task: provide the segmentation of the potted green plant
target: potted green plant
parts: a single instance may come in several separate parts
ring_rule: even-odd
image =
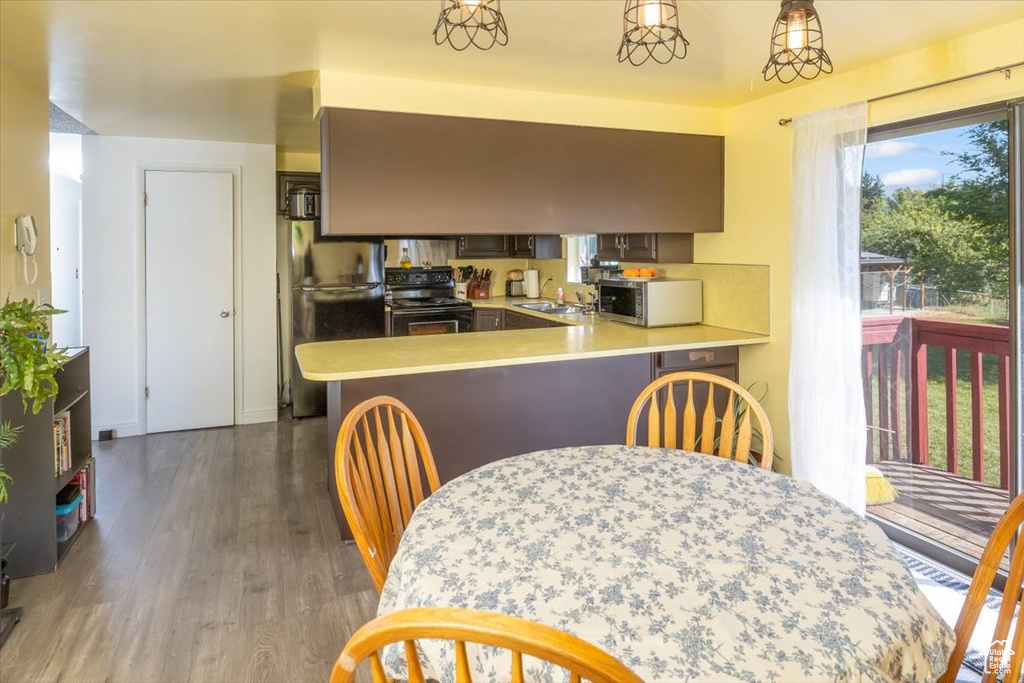
[[[38,413],[46,401],[57,394],[58,386],[56,376],[67,357],[64,349],[56,348],[48,344],[50,334],[48,322],[51,316],[65,312],[46,304],[38,306],[31,300],[11,301],[8,297],[0,309],[0,397],[16,390],[20,392],[23,409],[28,411],[30,401],[33,413]],[[16,443],[20,428],[7,420],[0,427],[0,455]],[[12,480],[3,471],[2,461],[0,461],[0,503],[7,500],[7,486]]]
[[[764,453],[764,436],[756,424],[751,420],[751,438],[749,464],[759,467]],[[735,444],[738,440],[740,426],[748,409],[746,402],[738,396],[734,396],[731,408],[733,415],[733,426],[732,443]],[[755,381],[747,387],[747,391],[760,403],[764,401],[768,393],[768,386],[765,382]],[[772,457],[771,471],[779,472],[778,464],[782,459],[780,455],[773,450]],[[714,438],[712,451],[717,452],[721,441],[721,433]],[[724,418],[716,418],[716,432],[719,432]],[[756,388],[763,384],[763,389],[758,397]]]
[[[23,410],[28,411],[30,402],[33,413],[38,413],[49,399],[56,395],[58,387],[56,375],[67,357],[63,349],[55,348],[48,344],[50,333],[48,323],[50,316],[65,312],[48,305],[37,306],[30,300],[11,301],[8,297],[0,309],[0,397],[16,390],[20,392]],[[3,516],[3,505],[8,499],[8,486],[13,483],[3,466],[3,457],[18,440],[21,425],[13,425],[10,419],[0,422],[0,523]],[[0,565],[0,584],[4,583],[3,571]]]

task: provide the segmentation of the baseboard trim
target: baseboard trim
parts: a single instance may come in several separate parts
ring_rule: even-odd
[[[92,441],[98,441],[100,430],[113,430],[115,438],[140,435],[144,434],[138,422],[130,423],[108,424],[94,425],[92,431]]]
[[[271,422],[275,422],[278,418],[278,412],[276,408],[266,409],[246,411],[243,412],[241,424],[253,424]]]

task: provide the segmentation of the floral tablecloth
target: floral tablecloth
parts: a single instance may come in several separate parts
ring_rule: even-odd
[[[447,483],[417,508],[389,571],[377,614],[420,606],[456,606],[510,614],[557,627],[604,648],[648,681],[932,681],[943,672],[954,636],[919,589],[882,532],[804,482],[714,457],[667,450],[619,446],[594,446],[535,452],[492,463]],[[454,680],[453,645],[440,641],[423,641],[420,654],[429,679]],[[479,681],[508,679],[509,655],[503,651],[482,647],[469,650]],[[567,680],[562,670],[536,663],[527,668],[532,680]],[[388,673],[402,678],[407,670],[401,649],[384,652]]]

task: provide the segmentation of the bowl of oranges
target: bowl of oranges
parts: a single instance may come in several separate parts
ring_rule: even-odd
[[[642,267],[640,268],[627,268],[622,271],[621,276],[623,279],[644,281],[648,280],[652,280],[658,277],[658,269],[651,267]]]

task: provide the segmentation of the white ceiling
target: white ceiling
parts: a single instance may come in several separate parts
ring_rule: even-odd
[[[774,0],[679,0],[680,27],[690,43],[689,57],[665,66],[651,62],[640,67],[617,63],[616,53],[621,35],[623,0],[502,0],[510,37],[508,47],[460,52],[434,44],[431,34],[440,6],[440,0],[357,0],[326,2],[291,0],[182,2],[153,0],[145,2],[75,0],[67,2],[1,0],[0,5],[0,61],[32,78],[49,71],[50,99],[98,133],[275,143],[291,151],[316,151],[318,132],[310,117],[315,72],[320,69],[627,99],[723,107],[759,97],[789,86],[764,83],[760,76],[779,3]],[[817,0],[827,47],[837,72],[1024,16],[1023,0]]]

